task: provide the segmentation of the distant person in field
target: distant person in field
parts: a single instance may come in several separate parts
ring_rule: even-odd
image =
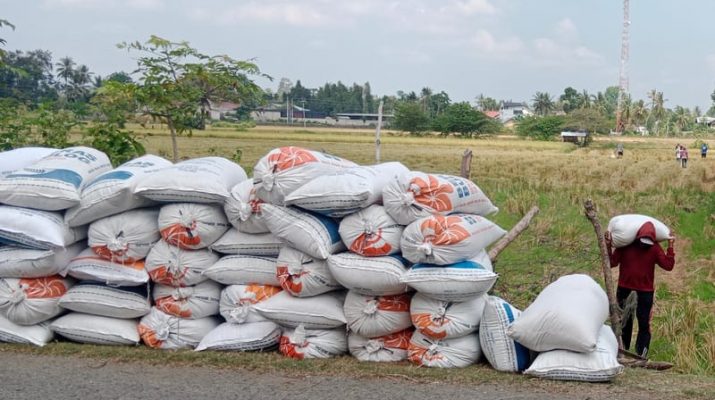
[[[701,158],[704,159],[707,157],[707,153],[709,148],[708,146],[704,141],[701,146]]]
[[[689,156],[688,155],[688,151],[686,146],[681,146],[680,153],[680,154],[681,167],[686,169]]]
[[[680,156],[681,154],[681,146],[678,142],[678,144],[676,144],[675,150],[676,162],[679,163],[681,162]]]
[[[624,151],[624,147],[622,143],[618,143],[616,147],[616,155],[619,159],[623,157]]]
[[[650,325],[654,295],[654,277],[656,264],[666,271],[670,271],[674,268],[675,262],[674,244],[675,238],[670,231],[667,250],[665,253],[656,239],[655,227],[652,222],[646,222],[640,228],[633,243],[627,246],[612,250],[612,240],[610,232],[605,232],[605,240],[612,268],[620,267],[617,294],[619,307],[624,308],[628,297],[631,292],[635,291],[637,298],[637,305],[635,315],[638,322],[638,331],[635,348],[637,354],[646,358],[651,340],[651,332]],[[624,349],[629,350],[631,341],[633,326],[633,316],[631,315],[623,324],[622,337]]]

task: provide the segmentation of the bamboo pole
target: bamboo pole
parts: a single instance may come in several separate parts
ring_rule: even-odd
[[[495,262],[499,254],[526,229],[527,229],[534,216],[539,212],[539,208],[537,206],[533,206],[515,226],[489,250],[488,254],[491,261]]]

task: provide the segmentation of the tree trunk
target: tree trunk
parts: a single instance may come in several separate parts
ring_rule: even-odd
[[[525,230],[527,229],[534,216],[539,212],[539,208],[537,206],[533,206],[517,224],[500,240],[490,249],[488,253],[490,260],[494,263],[499,254],[514,240]]]
[[[175,127],[171,118],[167,118],[167,124],[170,130],[172,143],[173,161],[174,163],[178,162],[178,151],[177,136]]]

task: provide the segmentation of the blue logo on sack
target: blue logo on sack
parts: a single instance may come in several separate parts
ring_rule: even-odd
[[[45,170],[40,170],[36,173],[32,174],[24,173],[13,173],[5,178],[21,178],[44,179],[55,180],[71,184],[78,190],[82,182],[82,176],[74,171],[63,169],[56,169],[54,170],[50,170],[45,172]]]
[[[87,185],[87,187],[91,187],[91,186],[103,181],[112,180],[127,180],[134,176],[134,174],[128,171],[112,171],[107,173],[100,176],[96,179]]]

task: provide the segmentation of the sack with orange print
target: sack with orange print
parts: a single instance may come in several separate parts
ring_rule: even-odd
[[[244,255],[229,255],[223,257],[203,272],[204,276],[214,281],[227,285],[259,284],[262,285],[281,286],[276,275],[276,257],[271,257]]]
[[[151,306],[151,300],[148,294],[148,285],[123,287],[109,286],[95,281],[83,281],[74,285],[59,301],[60,307],[76,312],[115,318],[128,319],[139,318],[149,313]]]
[[[67,274],[79,280],[90,280],[104,283],[111,286],[136,286],[146,284],[149,280],[149,276],[146,270],[144,261],[139,261],[128,263],[122,263],[111,261],[97,255],[91,248],[87,248],[76,257],[71,260],[67,267]]]
[[[158,284],[153,287],[152,294],[156,308],[170,315],[188,319],[197,319],[219,314],[219,303],[221,292],[221,285],[212,281],[205,281],[196,285],[188,287],[175,287]]]
[[[183,250],[177,247],[171,245],[162,240],[157,242],[147,256],[145,263],[145,268],[153,282],[174,287],[182,287],[195,285],[209,279],[202,273],[207,269],[216,263],[220,259],[217,254],[206,249],[198,250]]]
[[[263,201],[257,197],[255,188],[253,184],[253,179],[247,179],[233,187],[224,205],[224,210],[230,223],[241,232],[248,233],[266,233],[270,231],[262,219],[261,209],[260,208]]]
[[[339,231],[342,241],[350,251],[365,256],[384,256],[400,253],[400,242],[404,227],[396,222],[393,218],[388,215],[383,206],[373,205],[365,209],[348,216],[341,220],[339,227]]]
[[[414,330],[409,328],[399,332],[383,336],[372,338],[365,337],[352,332],[348,336],[348,346],[351,355],[360,361],[373,362],[397,362],[407,360],[409,344]]]
[[[280,340],[282,329],[276,324],[270,321],[261,321],[242,324],[236,324],[227,322],[220,325],[207,334],[196,347],[195,351],[211,350],[220,351],[255,351],[273,349],[277,346]]]
[[[253,178],[257,196],[265,202],[278,205],[284,205],[284,198],[303,185],[320,176],[336,173],[344,169],[357,166],[355,163],[335,156],[294,146],[287,146],[273,149],[258,161],[253,170]]]
[[[276,263],[276,275],[281,287],[292,295],[298,297],[306,297],[313,296],[343,288],[333,277],[329,270],[327,261],[313,258],[302,252],[288,246],[284,246],[281,250]]]
[[[478,330],[481,316],[485,306],[487,296],[483,295],[463,302],[440,301],[428,297],[418,292],[413,298],[410,309],[410,313],[413,324],[420,333],[433,339],[449,339],[468,335]]]
[[[265,321],[268,320],[261,315],[254,309],[254,305],[260,302],[264,301],[282,291],[280,287],[266,285],[252,284],[247,285],[235,285],[227,286],[221,293],[219,307],[219,311],[222,317],[228,322],[234,324],[240,324]]]
[[[12,278],[0,279],[0,313],[9,320],[19,325],[34,325],[52,318],[60,314],[63,310],[58,304],[59,300],[73,284],[73,280],[56,275],[51,277],[18,279]]]
[[[494,223],[480,216],[468,214],[455,214],[450,216],[434,215],[417,220],[405,228],[401,241],[402,255],[412,262],[445,265],[456,263],[467,260],[475,256],[482,250],[502,237],[506,232]]]
[[[53,250],[30,249],[22,247],[8,246],[0,247],[0,277],[5,278],[35,278],[49,276],[66,272],[66,268],[72,258],[76,257],[86,247],[84,243],[76,243],[66,248]]]
[[[262,316],[282,326],[294,328],[302,324],[308,329],[329,329],[341,327],[346,324],[345,314],[343,310],[344,296],[341,292],[331,292],[315,296],[302,298],[295,297],[285,291],[281,292],[265,300],[254,305],[254,309],[258,311]]]
[[[478,335],[473,333],[468,335],[456,338],[439,340],[430,338],[417,331],[412,336],[408,350],[408,360],[412,363],[421,366],[443,368],[462,368],[473,364],[479,360],[481,356],[481,350]]]
[[[373,296],[394,295],[406,292],[410,290],[407,285],[400,280],[410,263],[399,255],[376,257],[367,257],[348,252],[331,255],[328,259],[328,265],[332,275],[341,285],[360,294]]]
[[[135,345],[139,343],[139,335],[137,329],[137,320],[133,319],[121,319],[73,312],[65,315],[53,321],[50,327],[55,333],[76,342],[81,343],[103,345]]]
[[[86,238],[87,234],[87,226],[71,228],[64,223],[63,215],[59,212],[45,211],[6,205],[0,205],[0,243],[36,249],[53,250],[60,248],[65,248]]]
[[[209,317],[191,320],[177,317],[167,314],[153,307],[149,313],[141,319],[137,329],[143,343],[149,347],[168,350],[190,348],[195,348],[207,334],[220,325],[219,319],[214,317]]]
[[[54,334],[50,328],[50,324],[46,322],[35,325],[27,326],[18,325],[0,315],[0,342],[23,344],[29,344],[42,347],[54,339]]]
[[[206,248],[218,240],[230,227],[222,207],[217,205],[186,203],[176,203],[162,206],[158,216],[158,225],[163,239],[169,243],[180,248],[194,250]]]
[[[315,258],[325,260],[330,255],[346,250],[345,246],[340,237],[339,230],[339,224],[332,218],[318,214],[301,210],[294,207],[284,207],[268,204],[263,204],[262,209],[264,221],[274,235],[288,245]]]
[[[411,326],[410,311],[410,303],[412,294],[404,294],[389,296],[364,296],[349,290],[345,300],[344,310],[349,330],[365,337],[378,337],[398,332]]]
[[[146,208],[128,211],[98,220],[89,225],[88,244],[96,254],[106,259],[122,263],[130,263],[144,259],[154,244],[161,239],[157,223],[159,213],[157,209]]]
[[[256,256],[277,257],[284,243],[271,233],[252,234],[241,232],[235,228],[231,228],[209,248],[213,250],[224,254],[243,255]]]
[[[284,356],[300,360],[307,359],[316,359],[336,357],[346,353],[348,351],[346,334],[344,330],[339,328],[335,329],[306,329],[303,325],[299,325],[296,329],[284,329],[282,336],[280,338],[279,350]]]

